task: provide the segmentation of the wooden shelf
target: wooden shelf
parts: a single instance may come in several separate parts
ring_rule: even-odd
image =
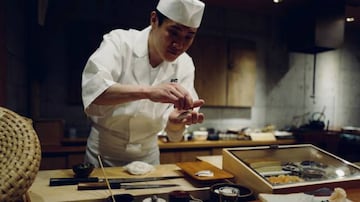
[[[160,150],[160,161],[162,164],[169,163],[174,163],[188,161],[195,161],[197,156],[218,155],[222,153],[222,149],[231,147],[254,146],[288,144],[295,144],[295,139],[285,139],[287,140],[267,141],[235,140],[200,141],[169,142],[165,143],[159,140],[158,142]],[[86,148],[86,138],[63,138],[60,145],[42,145],[42,156],[41,169],[59,169],[70,168],[75,164],[83,162]]]
[[[85,146],[67,146],[49,145],[45,145],[44,147],[43,145],[41,149],[43,154],[59,154],[76,153],[84,153],[86,148]]]
[[[272,145],[281,144],[292,144],[296,143],[295,139],[283,139],[285,140],[267,141],[263,141],[241,140],[231,140],[203,141],[193,141],[171,142],[166,142],[159,141],[159,145],[160,149],[177,149],[196,148],[215,148],[220,147],[222,148],[227,147],[231,147],[252,146]]]
[[[63,138],[61,142],[62,144],[62,145],[66,146],[77,145],[86,145],[87,141],[87,137],[82,137],[84,138]]]
[[[42,158],[40,168],[42,170],[65,169],[70,168],[74,165],[83,162],[86,149],[86,139],[72,139],[63,139],[60,144],[53,145],[47,144],[41,146]]]
[[[42,153],[42,158],[40,168],[40,170],[66,169],[71,168],[72,168],[73,165],[81,163],[84,161],[84,157],[86,148],[85,146],[68,146],[50,145],[46,145],[41,147]]]

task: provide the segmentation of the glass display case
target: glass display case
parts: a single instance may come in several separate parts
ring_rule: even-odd
[[[227,148],[223,150],[223,169],[231,173],[235,176],[236,183],[244,185],[253,189],[255,193],[287,193],[313,191],[319,188],[327,187],[328,188],[343,187],[341,188],[360,187],[360,167],[330,153],[310,144],[302,144],[300,145],[266,146],[256,147]]]

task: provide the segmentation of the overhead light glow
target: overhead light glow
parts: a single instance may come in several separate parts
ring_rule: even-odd
[[[274,3],[280,3],[284,0],[273,0]]]
[[[355,21],[355,18],[353,17],[347,17],[346,20],[346,22],[351,22]]]

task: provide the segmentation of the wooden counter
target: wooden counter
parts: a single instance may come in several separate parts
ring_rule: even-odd
[[[109,190],[100,190],[78,191],[76,185],[58,186],[49,186],[49,178],[73,177],[73,172],[69,169],[62,170],[44,170],[39,172],[33,184],[28,192],[31,202],[40,202],[81,201],[102,201],[110,195]],[[153,195],[161,196],[175,190],[182,190],[190,192],[194,197],[207,197],[209,186],[196,187],[184,178],[178,178],[176,179],[136,183],[131,184],[152,184],[156,183],[167,184],[179,184],[179,186],[164,188],[142,189],[134,190],[116,189],[112,189],[112,194],[122,194],[126,193],[134,195],[137,199],[146,198]],[[145,175],[140,176],[138,177],[171,176],[183,176],[183,172],[180,172],[180,168],[173,164],[168,164],[166,165],[160,165],[156,167],[155,171]],[[133,178],[138,176],[131,175],[126,172],[120,167],[113,167],[111,168],[105,168],[107,177],[110,178]],[[104,178],[100,169],[95,169],[91,175],[91,177],[97,177]]]
[[[101,202],[110,195],[108,190],[77,191],[76,185],[61,186],[53,187],[48,186],[50,178],[61,177],[73,177],[73,172],[69,169],[65,169],[63,170],[49,170],[39,171],[39,172],[33,184],[30,188],[28,192],[29,197],[32,202],[45,202],[76,201],[85,201],[89,202],[94,201]],[[204,199],[208,199],[209,195],[209,186],[203,185],[202,187],[186,178],[174,179],[141,183],[144,184],[160,183],[165,184],[179,184],[179,186],[167,188],[133,190],[115,189],[112,190],[113,194],[121,194],[128,193],[133,195],[136,197],[136,201],[140,201],[152,195],[165,198],[169,192],[176,190],[183,190],[189,192],[193,197]],[[169,176],[183,176],[183,174],[180,170],[180,168],[173,164],[157,165],[155,171],[145,175],[139,177]],[[121,168],[116,167],[112,168],[105,168],[107,176],[110,178],[135,177],[128,174]],[[205,156],[201,157],[198,157],[198,160],[203,160],[209,162],[218,167],[221,168],[222,156]],[[360,202],[360,188],[356,188],[346,189],[348,198],[354,202]],[[100,169],[95,169],[91,176],[99,177],[102,178],[102,173]]]

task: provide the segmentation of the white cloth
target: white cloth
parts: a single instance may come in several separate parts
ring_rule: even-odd
[[[86,160],[98,166],[97,155],[101,155],[104,166],[123,166],[130,162],[137,160],[146,162],[152,164],[159,164],[159,149],[157,143],[157,134],[165,127],[169,113],[174,109],[171,104],[156,103],[148,100],[140,100],[112,106],[97,105],[92,103],[96,97],[109,87],[115,83],[135,85],[155,85],[176,80],[179,83],[191,93],[193,99],[199,99],[194,88],[194,73],[195,69],[192,59],[185,53],[181,55],[173,62],[167,62],[165,61],[158,66],[159,69],[153,82],[151,82],[151,65],[149,64],[148,47],[148,38],[151,27],[150,26],[141,31],[133,30],[115,30],[105,35],[103,41],[100,46],[90,57],[84,69],[82,79],[82,93],[83,103],[85,111],[93,123],[87,145],[86,156]]]
[[[152,171],[155,169],[154,166],[144,162],[140,161],[134,161],[124,166],[123,168],[131,174],[136,175],[143,175]]]

